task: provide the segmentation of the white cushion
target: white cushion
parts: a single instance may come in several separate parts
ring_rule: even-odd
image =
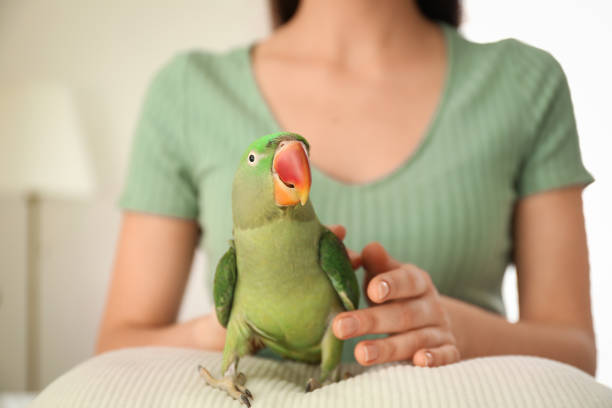
[[[248,376],[247,386],[254,395],[254,408],[277,407],[405,407],[612,407],[612,390],[596,382],[592,377],[569,365],[546,359],[522,356],[501,356],[475,359],[437,368],[422,368],[398,363],[375,366],[365,370],[357,365],[343,366],[343,371],[350,371],[358,375],[309,393],[304,392],[306,380],[317,373],[318,367],[294,362],[283,362],[253,357],[244,357],[240,362],[239,370]],[[35,400],[31,407],[237,407],[242,406],[222,391],[208,386],[197,372],[198,363],[206,366],[215,376],[220,376],[221,354],[190,349],[147,347],[114,351],[93,358],[77,366],[50,384]]]

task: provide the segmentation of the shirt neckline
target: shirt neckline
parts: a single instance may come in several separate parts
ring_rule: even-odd
[[[455,28],[442,21],[435,22],[441,27],[445,39],[446,57],[446,69],[443,87],[436,107],[422,136],[415,150],[391,171],[371,181],[360,183],[349,183],[338,179],[321,170],[315,165],[311,163],[311,170],[314,176],[332,182],[338,187],[359,189],[363,190],[377,187],[388,183],[408,168],[422,155],[429,144],[444,114],[448,101],[451,89],[454,82],[456,68],[454,36],[456,32]],[[251,51],[258,42],[254,41],[242,48],[242,56],[245,62],[247,83],[251,88],[251,93],[255,98],[255,103],[266,123],[274,130],[270,133],[284,131],[277,120],[268,102],[261,91],[255,75],[251,55]]]

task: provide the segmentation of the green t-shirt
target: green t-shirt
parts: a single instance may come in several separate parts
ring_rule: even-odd
[[[566,78],[559,64],[549,53],[513,39],[483,44],[469,41],[451,26],[441,23],[445,36],[449,62],[442,97],[422,141],[412,156],[386,177],[364,184],[348,184],[333,178],[312,165],[312,185],[310,198],[321,223],[342,224],[347,228],[346,246],[359,251],[370,241],[379,241],[398,261],[414,263],[428,272],[440,292],[500,314],[504,313],[501,291],[503,274],[511,259],[513,245],[511,224],[516,201],[530,194],[571,185],[584,185],[594,181],[581,160],[572,103]],[[136,130],[128,176],[119,205],[125,209],[198,220],[203,230],[203,245],[209,259],[210,285],[217,262],[227,249],[232,230],[231,199],[232,179],[240,156],[252,140],[280,130],[254,79],[249,52],[252,44],[221,53],[192,51],[179,54],[162,67],[151,82]]]

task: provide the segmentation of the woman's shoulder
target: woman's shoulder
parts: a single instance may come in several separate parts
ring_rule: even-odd
[[[166,104],[182,103],[182,111],[188,121],[194,118],[193,113],[197,111],[197,122],[218,123],[220,116],[225,117],[229,115],[240,115],[244,105],[253,101],[254,88],[251,82],[251,72],[249,54],[251,44],[237,46],[221,51],[215,51],[199,49],[188,49],[177,52],[166,60],[157,70],[150,82],[149,87],[152,91],[153,98],[163,98]]]
[[[568,92],[567,78],[558,60],[548,51],[515,38],[507,38],[491,42],[478,42],[470,40],[457,32],[454,50],[456,54],[455,58],[457,75],[460,83],[459,87],[468,91],[477,87],[481,87],[489,94],[498,92],[504,94],[507,100],[515,101],[516,105],[529,106],[530,115],[538,116],[546,111],[546,107],[558,92]]]
[[[462,63],[470,68],[482,71],[488,69],[493,72],[504,75],[509,75],[524,85],[537,84],[548,78],[557,79],[564,76],[563,70],[557,59],[548,51],[515,38],[505,38],[497,41],[487,42],[477,42],[467,38],[459,33],[457,37],[458,58]]]
[[[180,78],[184,80],[204,79],[212,77],[216,79],[237,75],[248,61],[249,51],[251,44],[243,44],[222,51],[201,49],[187,49],[179,51],[172,55],[164,62],[160,66],[155,74],[155,78],[160,78],[175,79]]]

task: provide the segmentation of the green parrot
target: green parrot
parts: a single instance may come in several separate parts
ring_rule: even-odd
[[[320,222],[308,197],[311,184],[311,176],[309,156],[310,146],[305,138],[295,133],[282,132],[265,136],[253,142],[241,157],[233,182],[232,191],[233,238],[227,251],[218,263],[214,280],[214,299],[218,320],[227,330],[222,363],[223,379],[217,380],[203,367],[198,367],[200,373],[210,385],[227,391],[229,395],[250,407],[253,396],[245,386],[246,376],[238,371],[238,362],[241,357],[267,347],[282,357],[309,363],[320,363],[321,372],[317,380],[311,378],[306,385],[307,392],[318,387],[327,379],[340,362],[343,342],[334,336],[331,326],[334,316],[343,311],[357,309],[359,300],[359,286],[344,245],[340,239]]]

